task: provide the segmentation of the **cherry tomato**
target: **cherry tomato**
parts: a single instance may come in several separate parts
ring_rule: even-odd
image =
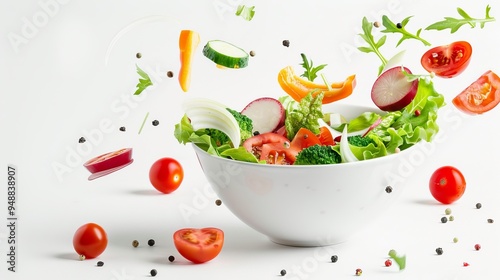
[[[467,41],[459,41],[446,45],[435,47],[425,52],[421,59],[422,66],[429,72],[434,72],[437,76],[445,78],[451,78],[456,76],[463,72],[469,64],[472,52],[472,47]]]
[[[321,127],[320,129],[320,133],[318,137],[320,141],[321,145],[328,145],[332,146],[335,145],[335,142],[333,137],[330,131],[327,127]]]
[[[296,147],[300,150],[317,144],[321,144],[320,139],[313,132],[306,128],[300,128],[299,130],[294,137],[291,142],[291,147]]]
[[[500,78],[493,71],[487,71],[468,87],[454,98],[452,102],[457,108],[465,113],[473,115],[485,113],[485,112],[489,111],[495,107],[500,103]]]
[[[253,136],[248,139],[243,143],[243,147],[248,151],[252,153],[260,160],[264,160],[270,164],[276,164],[287,165],[292,164],[295,160],[296,156],[300,150],[295,147],[292,147],[289,140],[285,136],[275,133],[270,132]]]
[[[149,174],[149,178],[152,185],[159,191],[166,194],[170,193],[178,189],[183,180],[184,174],[183,168],[181,164],[176,160],[170,157],[167,157],[156,160],[153,164],[150,169]]]
[[[436,200],[444,204],[450,204],[458,200],[464,194],[466,187],[466,182],[464,177],[462,173],[456,168],[452,166],[443,166],[434,171],[430,179],[429,184],[429,188],[432,195]]]
[[[87,223],[78,228],[74,235],[73,240],[73,245],[75,250],[79,255],[83,255],[86,259],[90,259],[98,257],[106,249],[108,241],[106,233],[102,227],[97,224],[93,223]]]
[[[175,246],[178,251],[183,257],[192,262],[197,264],[209,261],[213,259],[221,252],[224,241],[224,235],[223,231],[217,228],[203,228],[199,229],[193,228],[184,228],[175,232],[173,236]]]

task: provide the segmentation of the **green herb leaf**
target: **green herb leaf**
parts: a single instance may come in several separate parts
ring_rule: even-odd
[[[373,52],[378,56],[382,63],[382,64],[379,68],[379,75],[387,63],[387,59],[383,56],[379,49],[385,44],[386,40],[386,35],[383,36],[376,42],[372,34],[373,24],[368,21],[368,20],[365,16],[362,21],[362,27],[363,33],[357,35],[363,38],[364,41],[368,43],[368,46],[364,46],[358,47],[358,50],[363,51],[361,52],[369,53]]]
[[[430,46],[431,44],[427,41],[424,39],[420,37],[420,34],[422,29],[420,29],[414,34],[411,33],[406,30],[405,27],[408,23],[411,17],[411,16],[404,19],[400,22],[400,26],[398,28],[398,25],[393,22],[385,15],[383,16],[382,17],[382,22],[383,26],[387,29],[385,29],[380,32],[387,33],[400,33],[402,36],[400,40],[398,42],[396,46],[399,46],[404,40],[411,39],[415,39],[420,41],[426,46]]]
[[[317,76],[317,72],[318,72],[328,65],[327,64],[323,64],[313,68],[313,64],[312,60],[308,60],[305,54],[301,53],[301,58],[302,56],[303,63],[300,64],[305,70],[301,77],[305,77],[306,78],[310,81],[314,81],[314,80]]]
[[[462,18],[445,17],[443,21],[440,21],[432,24],[427,27],[426,30],[439,30],[450,29],[450,33],[455,33],[458,29],[464,25],[468,24],[471,28],[475,28],[477,23],[480,23],[480,28],[484,28],[485,23],[495,21],[495,18],[490,16],[491,7],[488,4],[486,7],[485,17],[483,19],[473,18],[466,13],[463,9],[457,7],[457,11]]]
[[[140,78],[139,77],[139,82],[136,87],[137,87],[136,91],[135,91],[134,95],[138,95],[142,93],[145,89],[153,84],[148,74],[145,72],[136,64],[137,73],[139,74]]]
[[[255,11],[255,6],[248,7],[244,5],[239,5],[237,8],[235,15],[240,16],[246,20],[249,21],[254,17]]]
[[[406,255],[398,255],[395,250],[391,250],[389,251],[389,255],[392,259],[396,260],[395,261],[398,265],[400,270],[404,270],[406,266]]]

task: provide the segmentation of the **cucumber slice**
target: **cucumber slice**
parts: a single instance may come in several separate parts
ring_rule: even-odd
[[[248,53],[242,49],[234,45],[224,41],[218,40],[212,40],[205,45],[203,49],[203,54],[215,63],[222,66],[229,68],[243,68],[247,66],[249,57]]]

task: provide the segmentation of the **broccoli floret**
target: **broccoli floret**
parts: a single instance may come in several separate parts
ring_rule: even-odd
[[[360,135],[356,135],[354,136],[348,136],[348,143],[354,146],[361,147],[365,147],[374,142],[371,138],[367,137],[364,137]]]
[[[229,137],[223,132],[217,129],[207,128],[209,129],[205,129],[205,133],[210,136],[213,141],[214,141],[216,146],[218,147],[225,144],[229,143],[230,141]]]
[[[248,116],[244,115],[237,111],[227,108],[227,109],[235,118],[240,128],[241,142],[243,142],[254,135],[252,133],[253,129],[253,124],[252,120]]]
[[[341,163],[341,157],[339,153],[332,148],[332,146],[320,145],[317,144],[306,148],[300,151],[297,155],[295,160],[294,165],[313,165],[330,164]]]

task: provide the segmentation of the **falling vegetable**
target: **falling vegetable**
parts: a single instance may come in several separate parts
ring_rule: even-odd
[[[138,74],[140,75],[139,82],[136,87],[137,87],[137,89],[134,94],[134,95],[138,95],[142,93],[145,89],[153,84],[148,74],[144,71],[137,65],[136,64],[136,69]]]
[[[239,5],[235,13],[235,15],[240,16],[246,20],[248,21],[252,20],[253,17],[255,13],[255,6],[251,6]]]
[[[430,25],[425,30],[439,30],[450,29],[450,33],[454,33],[461,27],[464,25],[468,25],[472,28],[476,27],[476,24],[479,23],[480,24],[480,28],[484,28],[485,23],[495,21],[495,18],[490,16],[489,12],[491,8],[488,4],[486,7],[485,17],[483,19],[473,18],[466,13],[463,9],[457,7],[457,12],[463,17],[461,18],[445,17],[445,19]]]
[[[200,37],[198,33],[192,30],[182,30],[179,37],[180,63],[180,68],[178,77],[180,85],[183,91],[187,92],[189,88],[191,79],[191,71],[192,59],[195,51],[198,46],[200,41]]]

